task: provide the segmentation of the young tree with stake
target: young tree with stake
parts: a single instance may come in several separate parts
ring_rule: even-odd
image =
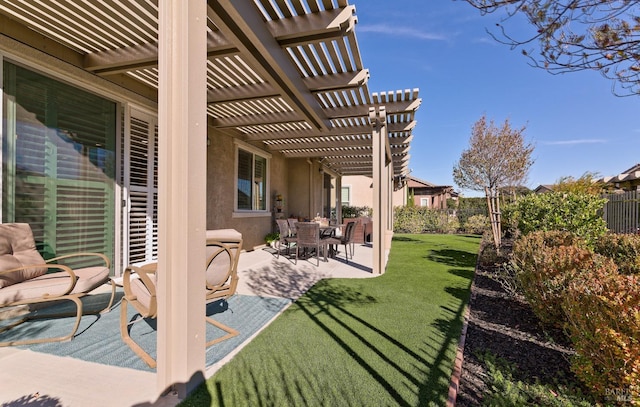
[[[497,250],[499,250],[501,243],[501,222],[499,200],[499,191],[501,187],[508,186],[522,185],[526,180],[529,169],[533,163],[531,156],[534,148],[531,144],[525,142],[524,137],[525,126],[519,129],[512,128],[508,119],[500,128],[496,126],[493,121],[487,122],[486,116],[482,116],[473,126],[468,149],[462,152],[459,162],[453,167],[453,174],[454,182],[461,188],[485,192],[491,223],[493,239]]]

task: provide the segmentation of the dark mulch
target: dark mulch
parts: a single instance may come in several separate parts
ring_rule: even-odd
[[[483,264],[481,256],[472,287],[470,303],[470,314],[465,343],[462,371],[456,402],[456,406],[477,406],[482,404],[483,395],[486,391],[486,370],[478,356],[488,352],[515,365],[516,371],[513,378],[528,383],[534,383],[536,379],[541,383],[553,383],[557,381],[574,381],[574,375],[570,372],[569,359],[572,352],[570,345],[561,333],[542,329],[539,321],[524,300],[508,294],[495,277],[495,264]],[[504,251],[510,251],[508,244]]]

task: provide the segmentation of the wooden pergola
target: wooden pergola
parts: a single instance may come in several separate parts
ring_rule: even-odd
[[[45,53],[63,65],[67,64],[113,83],[157,105],[159,124],[159,294],[161,306],[158,321],[158,393],[174,386],[183,397],[203,379],[204,363],[204,296],[199,295],[204,282],[186,272],[203,266],[206,217],[206,192],[201,187],[201,174],[206,174],[206,140],[219,132],[250,142],[262,142],[266,148],[292,158],[320,159],[324,168],[338,175],[370,175],[374,184],[374,272],[384,270],[385,234],[390,226],[392,179],[408,175],[409,150],[419,102],[418,90],[370,93],[367,83],[370,73],[364,68],[355,33],[356,8],[345,0],[149,0],[123,1],[67,0],[35,1],[4,0],[0,3],[0,40]]]

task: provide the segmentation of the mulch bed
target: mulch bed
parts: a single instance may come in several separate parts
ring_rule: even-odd
[[[527,383],[553,383],[559,380],[576,382],[569,366],[569,359],[572,352],[570,345],[561,333],[542,329],[538,319],[524,300],[509,294],[495,277],[496,266],[492,264],[484,264],[480,259],[471,289],[470,312],[465,344],[461,378],[456,400],[456,406],[477,406],[482,404],[483,396],[487,391],[486,378],[486,369],[479,357],[488,352],[513,364],[517,368],[513,378]],[[510,251],[508,243],[504,251]]]

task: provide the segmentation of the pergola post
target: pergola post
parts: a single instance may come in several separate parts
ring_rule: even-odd
[[[338,224],[342,223],[342,176],[337,176],[336,179],[336,186],[335,184],[336,190],[335,198],[336,214],[336,221]]]
[[[159,0],[159,122],[158,273],[157,294],[158,298],[157,383],[159,394],[172,388],[182,399],[204,380],[205,356],[205,281],[206,181],[202,179],[206,171],[206,141],[207,131],[206,98],[207,9],[205,0]]]
[[[377,109],[372,106],[369,111],[369,116],[372,127],[373,161],[373,236],[372,240],[373,248],[373,274],[380,274],[384,272],[386,261],[386,232],[388,224],[389,164],[391,158],[389,152],[390,148],[388,144],[386,116],[386,108],[382,106]]]

